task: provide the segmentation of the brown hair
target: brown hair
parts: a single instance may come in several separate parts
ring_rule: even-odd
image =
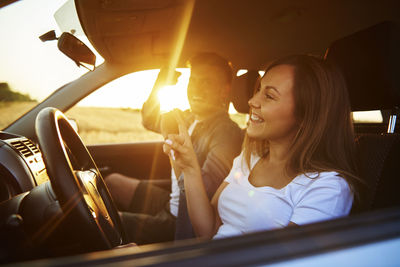
[[[299,128],[290,148],[286,168],[287,173],[305,174],[309,172],[335,171],[345,178],[354,192],[355,185],[358,180],[356,175],[354,134],[350,106],[346,84],[342,75],[335,67],[316,57],[304,55],[295,55],[280,59],[274,62],[266,69],[265,76],[269,70],[278,65],[289,65],[294,67],[294,84],[293,91],[295,102],[295,115]],[[265,157],[268,153],[268,140],[255,141],[246,135],[243,145],[244,157],[249,167],[251,154],[256,154],[261,157]]]

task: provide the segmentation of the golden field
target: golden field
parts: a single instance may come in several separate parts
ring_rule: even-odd
[[[0,129],[2,129],[7,126],[32,108],[38,103],[34,102],[1,102],[0,100]]]
[[[149,141],[162,140],[162,136],[147,130],[142,126],[141,119],[140,110],[116,108],[90,107],[82,107],[76,106],[66,112],[67,117],[76,121],[78,127],[78,131],[85,144],[114,143]],[[37,103],[27,102],[14,102],[12,103],[0,103],[0,129],[2,129],[34,106]],[[243,128],[246,122],[246,114],[232,114],[231,117],[235,121]]]
[[[142,125],[140,111],[138,110],[113,108],[89,107],[75,107],[66,112],[67,117],[76,121],[78,126],[78,131],[85,144],[112,143],[118,143],[142,141],[162,140],[162,136],[153,132],[146,130]]]

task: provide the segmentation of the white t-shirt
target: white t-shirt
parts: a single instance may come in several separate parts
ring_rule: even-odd
[[[178,213],[179,199],[180,194],[180,190],[178,184],[178,180],[175,174],[173,169],[171,169],[171,179],[172,183],[171,184],[170,203],[170,210],[171,214],[177,217]],[[197,123],[198,123],[198,120],[195,120],[190,126],[188,130],[189,135],[191,136]]]
[[[300,225],[345,216],[349,214],[353,200],[353,195],[347,182],[335,172],[323,172],[318,175],[317,173],[308,173],[309,178],[303,174],[296,177],[286,186],[280,189],[276,189],[268,186],[258,187],[253,186],[248,180],[250,171],[242,157],[242,152],[234,161],[233,166],[225,181],[229,183],[221,193],[218,202],[218,210],[222,223],[214,239],[247,233],[285,227],[291,222]],[[250,165],[252,169],[260,158],[256,156],[252,156]]]

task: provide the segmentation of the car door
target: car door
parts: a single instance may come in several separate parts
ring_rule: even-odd
[[[168,158],[162,151],[162,141],[155,141],[153,142],[137,142],[113,144],[105,144],[89,145],[88,148],[104,178],[111,173],[117,172],[127,176],[142,179],[162,180],[169,181],[170,173],[170,167]]]
[[[86,97],[66,112],[67,116],[76,123],[78,132],[84,142],[87,146],[104,177],[115,172],[140,179],[150,179],[155,180],[164,179],[169,182],[170,172],[169,158],[162,152],[162,143],[163,139],[161,135],[150,131],[144,128],[141,121],[141,107],[151,91],[152,86],[157,76],[158,70],[150,70],[128,74],[105,85]]]

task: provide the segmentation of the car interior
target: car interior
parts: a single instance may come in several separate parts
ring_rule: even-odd
[[[399,135],[395,132],[396,118],[398,116],[399,96],[398,64],[396,63],[399,58],[399,52],[394,47],[400,44],[400,29],[388,21],[374,26],[334,42],[327,52],[325,59],[332,62],[340,67],[347,81],[349,89],[349,94],[353,111],[379,110],[386,110],[390,112],[386,122],[386,130],[378,125],[355,125],[358,152],[357,156],[360,175],[364,180],[366,184],[364,188],[364,198],[360,203],[362,207],[353,206],[353,210],[363,211],[398,206],[400,202],[396,192],[399,182],[396,178],[397,169],[396,162],[399,157]]]
[[[400,158],[399,135],[396,131],[396,118],[399,112],[398,108],[400,101],[399,87],[400,83],[398,76],[400,54],[396,48],[400,43],[400,28],[394,22],[383,22],[335,41],[326,51],[324,59],[338,67],[344,75],[348,88],[352,111],[383,110],[386,116],[383,123],[354,123],[357,149],[358,170],[363,181],[359,186],[361,194],[360,199],[353,204],[352,214],[378,209],[398,206],[400,202],[397,191],[400,182],[396,179],[397,167],[397,159]],[[258,78],[258,73],[254,71],[247,73],[239,78],[240,82],[236,83],[234,88],[235,96],[232,100],[237,110],[248,112],[247,102],[251,96]]]
[[[399,178],[400,138],[397,119],[400,105],[400,51],[400,27],[397,21],[379,21],[373,25],[341,36],[329,44],[318,44],[325,47],[324,60],[336,65],[342,72],[347,83],[352,111],[382,110],[383,123],[355,123],[358,172],[363,182],[359,184],[360,198],[356,199],[349,217],[305,226],[248,235],[244,238],[238,237],[206,242],[195,240],[186,240],[172,244],[115,250],[110,249],[126,243],[126,237],[115,206],[102,178],[114,170],[129,176],[139,177],[164,188],[170,188],[170,167],[168,157],[162,153],[162,142],[147,142],[131,144],[113,144],[85,146],[62,112],[67,110],[76,103],[62,103],[62,99],[69,95],[62,88],[7,128],[0,132],[0,259],[0,263],[10,263],[19,261],[69,256],[96,251],[105,252],[92,257],[70,258],[64,262],[71,265],[124,263],[128,258],[130,265],[139,265],[168,263],[175,266],[187,264],[196,257],[198,265],[222,266],[276,262],[287,257],[292,258],[317,253],[317,247],[322,246],[324,251],[333,250],[341,246],[349,246],[382,238],[377,230],[367,234],[359,233],[354,237],[335,231],[340,228],[358,227],[364,229],[392,218],[400,219]],[[103,57],[111,63],[99,66],[96,71],[104,72],[104,80],[96,80],[99,86],[108,80],[135,70],[151,68],[153,64],[160,66],[174,57],[164,57],[163,52],[178,44],[176,20],[170,25],[162,25],[168,29],[155,36],[165,41],[165,46],[148,48],[153,35],[137,34],[136,39],[127,37],[127,33],[136,33],[138,25],[145,25],[147,32],[156,31],[164,22],[157,19],[146,25],[145,20],[152,16],[171,17],[182,11],[183,7],[175,8],[181,1],[124,2],[102,1],[101,5],[96,1],[76,1],[77,9],[88,37]],[[258,58],[248,58],[244,54],[237,57],[237,63],[249,68],[248,72],[233,79],[232,102],[237,111],[248,114],[249,109],[248,102],[260,77],[258,70],[250,67],[262,65]],[[191,26],[198,31],[205,31],[218,16],[212,17],[206,24],[194,13]],[[291,9],[275,19],[284,23],[304,11],[300,9]],[[204,46],[204,42],[188,31],[189,46],[195,50]],[[336,239],[321,238],[317,242],[311,238],[315,232],[337,233]],[[386,237],[397,236],[398,228],[387,227]],[[225,0],[213,3],[215,10],[224,10]],[[211,12],[213,5],[199,5],[200,12]],[[141,11],[121,15],[120,11],[129,8],[137,10]],[[75,94],[82,98],[91,92],[77,90]],[[136,52],[128,56],[125,52],[128,46]],[[303,247],[295,244],[299,241],[312,243]],[[262,249],[262,255],[254,255],[254,248]],[[273,59],[266,51],[260,58]],[[247,29],[237,26],[243,37]],[[90,72],[82,79],[91,82]],[[140,158],[140,164],[136,160],[132,169],[132,159]],[[121,64],[120,68],[113,69],[112,64]],[[190,54],[191,50],[183,50],[182,55]],[[233,37],[226,34],[225,39],[229,42]],[[125,65],[137,61],[133,68]],[[73,86],[78,81],[72,81],[66,88]],[[259,31],[257,25],[248,31]],[[223,262],[217,255],[225,255]],[[237,248],[242,254],[234,254]],[[98,16],[107,10],[107,15]],[[38,261],[39,266],[47,261]],[[280,51],[284,54],[292,51]]]

